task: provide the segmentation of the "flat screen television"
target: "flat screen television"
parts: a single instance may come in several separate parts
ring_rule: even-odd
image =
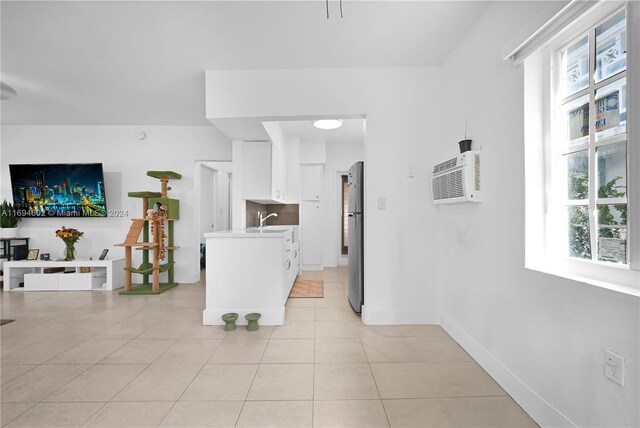
[[[107,211],[102,163],[91,163],[79,164],[13,164],[9,165],[14,207],[18,216],[39,218],[46,217],[107,217]]]

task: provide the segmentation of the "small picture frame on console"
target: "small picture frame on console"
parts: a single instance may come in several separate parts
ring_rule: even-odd
[[[42,253],[44,254],[40,254],[40,260],[43,261],[49,261],[50,259],[50,253]]]
[[[103,250],[100,256],[99,255],[99,260],[105,260],[108,252],[110,250],[108,249],[103,249]]]
[[[27,256],[27,260],[36,260],[38,259],[39,249],[30,249]]]

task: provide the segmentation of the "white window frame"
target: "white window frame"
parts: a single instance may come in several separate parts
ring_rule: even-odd
[[[524,60],[525,64],[525,132],[526,230],[525,267],[536,270],[636,296],[640,295],[640,118],[640,97],[640,24],[640,6],[634,2],[600,2],[595,6],[558,32],[544,45]],[[561,249],[567,245],[559,245],[559,240],[566,239],[568,231],[565,223],[561,223],[560,208],[566,211],[566,204],[557,193],[559,180],[566,182],[566,175],[558,177],[560,156],[558,150],[558,143],[554,144],[556,112],[559,102],[555,95],[557,91],[559,67],[555,64],[557,52],[583,35],[590,34],[591,29],[614,16],[621,8],[626,8],[627,70],[623,72],[627,80],[627,204],[628,208],[627,231],[627,265],[573,258]],[[595,152],[589,144],[589,175],[595,179]],[[594,60],[595,42],[590,36],[589,40],[590,62],[590,73],[594,72],[591,66]],[[590,189],[589,207],[595,207],[597,189]],[[597,251],[592,235],[592,254]],[[593,98],[590,102],[590,115],[593,115]],[[590,209],[590,222],[594,221],[593,209]],[[590,134],[594,137],[592,128]]]

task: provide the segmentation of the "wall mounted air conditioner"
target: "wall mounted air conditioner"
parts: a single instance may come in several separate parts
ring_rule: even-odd
[[[432,196],[434,204],[445,204],[467,202],[481,202],[480,169],[480,161],[481,155],[479,151],[468,151],[451,159],[434,166],[432,180]]]

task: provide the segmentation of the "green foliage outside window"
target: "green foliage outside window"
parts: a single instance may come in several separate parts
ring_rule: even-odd
[[[573,257],[591,259],[591,251],[588,206],[571,206],[569,210],[569,254]],[[619,222],[611,211],[611,205],[598,205],[598,224],[611,226],[627,224],[627,204],[617,204],[612,206],[620,213]],[[588,176],[583,173],[571,172],[569,179],[569,199],[588,199]],[[626,196],[626,187],[617,183],[624,178],[618,175],[598,189],[598,198],[619,198]],[[598,236],[605,238],[620,238],[620,229],[605,227],[599,228]]]

